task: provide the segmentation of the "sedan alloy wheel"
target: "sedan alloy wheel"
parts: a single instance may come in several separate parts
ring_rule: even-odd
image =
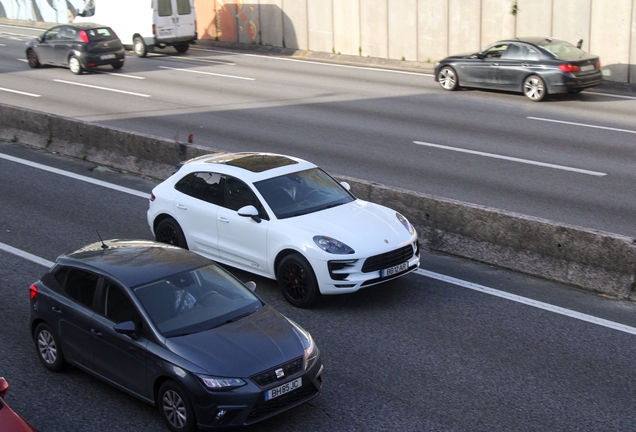
[[[530,99],[537,102],[543,100],[545,96],[546,92],[545,83],[539,76],[533,75],[525,79],[523,86],[524,94]]]
[[[450,67],[444,67],[440,70],[438,79],[441,87],[446,90],[451,91],[455,90],[458,86],[456,74],[454,70]]]

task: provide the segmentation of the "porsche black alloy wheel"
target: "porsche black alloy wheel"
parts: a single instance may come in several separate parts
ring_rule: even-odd
[[[173,218],[168,218],[161,221],[158,225],[155,231],[155,235],[156,241],[180,247],[185,249],[189,249],[184,234],[178,223]]]
[[[316,303],[320,295],[315,275],[311,266],[304,257],[298,254],[292,254],[285,257],[281,262],[277,271],[277,278],[279,286],[285,298],[293,305],[297,307],[306,308],[311,306]]]

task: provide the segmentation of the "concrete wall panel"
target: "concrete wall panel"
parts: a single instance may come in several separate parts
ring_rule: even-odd
[[[282,4],[283,0],[260,0],[260,33],[262,45],[282,46],[283,36],[283,17]]]
[[[631,19],[632,25],[632,29],[630,41],[630,65],[628,71],[629,74],[627,82],[636,82],[636,0],[633,0],[632,9],[632,15]],[[603,60],[601,57],[601,64],[603,64]]]
[[[360,0],[334,0],[335,4],[333,9],[334,31],[334,49],[337,54],[358,55],[360,46]]]
[[[295,49],[308,49],[308,35],[307,12],[307,0],[282,0],[284,36],[284,47]]]
[[[388,0],[388,58],[401,59],[412,61],[417,60],[417,34],[418,30],[417,13],[417,0]]]
[[[553,0],[518,0],[518,11],[516,16],[517,36],[552,36],[552,6]],[[580,2],[585,0],[577,0]]]
[[[448,46],[449,45],[448,34],[449,30],[448,25],[448,0],[419,0],[417,13],[418,17],[418,61],[427,62],[434,62],[440,60],[449,55]]]
[[[240,1],[236,3],[236,18],[238,26],[238,42],[249,44],[253,43],[260,44],[260,29],[261,25],[260,20],[260,11],[258,3],[259,2],[247,4]]]
[[[197,34],[199,39],[210,40],[215,40],[217,36],[216,13],[216,1],[200,0],[195,0],[195,5],[197,18],[196,27]]]
[[[590,52],[598,53],[601,57],[601,61],[603,68],[604,77],[613,81],[627,81],[628,76],[630,47],[625,43],[631,39],[633,25],[631,19],[633,12],[633,0],[612,0],[612,7],[607,7],[606,2],[596,1],[592,3],[591,35],[593,35],[590,42]]]
[[[332,0],[311,0],[307,2],[308,14],[308,49],[315,51],[330,52],[334,49],[333,28]]]
[[[482,4],[481,23],[481,38],[480,45],[482,48],[492,43],[505,38],[515,37],[515,29],[516,19],[512,12],[511,0],[483,0]]]
[[[363,56],[386,58],[388,57],[388,0],[366,0],[360,4],[361,54]]]
[[[579,40],[583,39],[582,49],[589,52],[590,40],[590,32],[591,8],[592,0],[554,0],[553,35],[556,38],[562,39],[576,45]]]
[[[451,55],[454,54],[472,51],[478,51],[481,47],[481,33],[480,29],[481,17],[481,0],[449,0],[449,51]]]

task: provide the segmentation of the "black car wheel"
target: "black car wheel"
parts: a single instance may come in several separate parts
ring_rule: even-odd
[[[147,47],[142,37],[135,37],[133,40],[133,50],[135,54],[139,57],[144,57],[147,55],[148,51]]]
[[[82,73],[83,69],[79,60],[76,56],[71,56],[68,61],[68,64],[69,68],[73,74],[78,75]]]
[[[158,404],[161,416],[168,428],[174,432],[183,432],[196,430],[196,424],[194,412],[188,397],[186,393],[173,381],[165,381],[159,389],[158,398]]]
[[[539,101],[543,100],[546,94],[546,88],[543,79],[536,75],[531,75],[524,80],[523,87],[523,91],[526,96],[533,101],[539,102]]]
[[[178,53],[184,53],[188,51],[189,47],[189,43],[182,43],[175,45],[175,48]]]
[[[451,91],[456,90],[458,86],[458,82],[456,74],[453,68],[448,66],[444,66],[440,71],[438,75],[438,81],[441,87],[446,90]]]
[[[28,64],[31,68],[36,68],[40,67],[40,63],[38,58],[37,55],[33,49],[29,49],[27,52],[27,56]]]
[[[44,323],[40,323],[36,328],[34,335],[35,345],[38,355],[45,367],[52,371],[56,372],[62,370],[65,365],[64,357],[62,351],[61,346],[48,325]]]
[[[122,68],[124,64],[125,63],[122,62],[118,63],[113,63],[112,66],[113,69],[118,70]]]
[[[156,241],[169,244],[183,248],[188,249],[187,241],[186,241],[184,233],[178,223],[173,218],[166,218],[159,223],[155,231],[155,237]]]
[[[315,275],[311,266],[304,257],[298,254],[292,254],[284,257],[277,269],[277,280],[282,293],[288,302],[297,307],[304,308],[312,306],[319,299],[320,295]]]

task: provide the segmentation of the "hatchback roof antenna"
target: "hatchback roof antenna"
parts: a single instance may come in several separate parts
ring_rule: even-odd
[[[101,247],[103,249],[107,249],[109,246],[105,244],[98,230],[96,229],[97,234],[102,244]]]

